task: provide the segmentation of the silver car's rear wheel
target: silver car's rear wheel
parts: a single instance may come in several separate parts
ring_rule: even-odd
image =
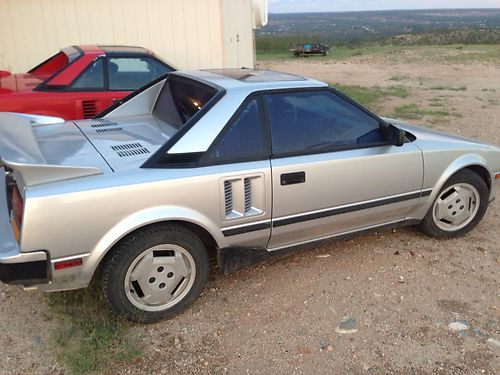
[[[191,289],[195,280],[196,266],[194,259],[190,253],[184,248],[180,246],[172,244],[162,244],[148,249],[138,256],[132,263],[128,269],[125,278],[124,286],[127,297],[132,304],[140,309],[148,311],[158,311],[166,309],[175,305],[178,301],[182,300]]]
[[[421,222],[420,227],[424,232],[432,236],[444,238],[458,236],[463,234],[475,227],[485,214],[488,204],[488,200],[489,192],[488,187],[483,178],[473,171],[465,169],[456,173],[444,184],[437,197],[434,201],[429,211]]]
[[[434,203],[433,212],[433,219],[437,227],[445,231],[455,231],[464,227],[472,221],[476,215],[480,206],[481,198],[477,189],[472,185],[465,183],[458,183],[449,187],[442,191]]]
[[[193,302],[204,289],[208,276],[208,256],[205,246],[198,236],[181,225],[173,224],[158,224],[137,231],[129,235],[116,246],[106,259],[103,267],[102,278],[103,292],[113,311],[129,320],[142,323],[151,323],[168,318],[181,311]]]

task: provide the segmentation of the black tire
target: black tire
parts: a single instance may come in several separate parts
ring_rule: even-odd
[[[464,169],[453,175],[444,185],[424,218],[419,225],[420,229],[425,233],[431,236],[439,238],[449,238],[461,236],[475,227],[483,217],[487,209],[488,204],[489,190],[487,185],[483,179],[476,173],[468,169]],[[437,213],[439,205],[446,201],[444,198],[451,197],[456,192],[455,187],[461,187],[468,189],[472,192],[471,185],[476,191],[470,194],[473,196],[470,202],[463,203],[458,195],[457,200],[445,205],[444,209],[449,211],[451,215],[461,215],[460,210],[467,210],[475,202],[474,210],[469,214],[465,211],[466,219],[463,223],[455,225],[447,223],[446,218],[441,218]],[[475,201],[476,194],[479,202]]]
[[[152,323],[169,318],[180,312],[194,302],[204,289],[208,278],[209,267],[207,250],[201,240],[193,233],[180,225],[170,224],[158,224],[137,231],[127,237],[115,247],[104,262],[102,277],[102,288],[105,297],[115,313],[131,321],[141,323]],[[164,303],[149,304],[143,300],[152,296],[159,296],[173,299]],[[143,276],[135,282],[132,276],[136,270]],[[190,269],[189,276],[184,277],[182,273]],[[160,262],[167,259],[174,260],[164,264]],[[153,259],[149,268],[149,258]],[[173,289],[169,295],[167,289]]]

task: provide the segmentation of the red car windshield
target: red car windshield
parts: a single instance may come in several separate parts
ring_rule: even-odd
[[[64,52],[60,52],[50,58],[29,71],[30,74],[43,76],[52,74],[56,72],[65,66],[69,63],[69,58]]]

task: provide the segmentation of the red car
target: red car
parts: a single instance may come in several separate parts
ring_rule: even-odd
[[[161,75],[174,70],[173,68],[158,58],[149,50],[139,47],[113,46],[95,46],[73,46],[65,48],[55,55],[32,69],[28,73],[16,74],[0,70],[0,112],[17,112],[61,117],[67,120],[87,118],[92,118],[118,100]]]

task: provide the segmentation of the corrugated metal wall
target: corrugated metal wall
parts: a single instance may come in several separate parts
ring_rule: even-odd
[[[0,69],[21,72],[28,70],[53,54],[63,47],[76,44],[104,44],[137,45],[149,48],[179,69],[187,69],[253,66],[254,62],[251,0],[0,0]]]

